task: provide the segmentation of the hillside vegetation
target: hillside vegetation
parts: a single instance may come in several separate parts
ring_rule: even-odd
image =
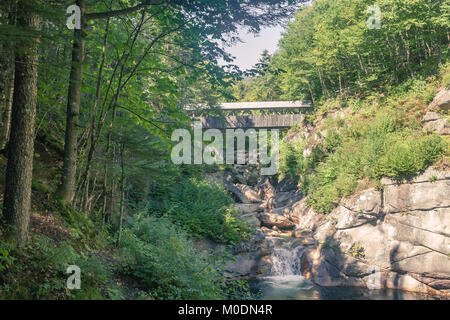
[[[304,137],[299,129],[291,129],[284,140],[281,147],[280,174],[298,180],[304,193],[308,195],[308,204],[312,206],[319,212],[330,212],[342,197],[353,194],[357,188],[374,187],[381,187],[380,178],[387,177],[400,180],[410,178],[426,169],[430,165],[441,163],[444,167],[448,165],[450,158],[449,137],[426,131],[422,127],[422,120],[425,114],[429,110],[428,106],[440,86],[450,86],[448,76],[450,69],[447,67],[440,78],[428,81],[413,79],[384,94],[373,94],[363,99],[349,99],[345,104],[336,99],[327,100],[313,116],[309,118],[319,136]],[[441,116],[448,118],[448,113]]]
[[[202,102],[212,104],[225,100],[311,100],[313,106],[300,126],[313,126],[320,135],[316,137],[301,136],[299,127],[288,133],[282,144],[279,178],[288,177],[297,181],[308,196],[308,204],[322,212],[330,212],[340,198],[368,185],[379,186],[381,177],[408,178],[435,164],[449,166],[449,137],[422,130],[422,118],[439,87],[450,86],[449,47],[450,1],[398,0],[318,0],[297,10],[300,1],[280,0],[168,1],[161,5],[146,1],[95,1],[77,0],[84,22],[77,30],[66,29],[65,1],[9,0],[0,2],[0,201],[0,299],[230,299],[251,298],[247,281],[227,279],[224,269],[233,248],[252,234],[252,229],[238,217],[230,194],[219,185],[208,181],[204,174],[221,169],[215,166],[189,165],[175,166],[170,159],[172,131],[179,128],[190,129],[190,120],[182,110],[182,106]],[[220,67],[217,60],[233,61],[218,43],[232,43],[239,26],[257,32],[263,27],[277,25],[296,12],[295,18],[284,32],[277,52],[271,56],[266,52],[252,71],[244,75],[232,65]],[[71,291],[67,286],[67,268],[73,264],[81,268],[81,289]],[[381,29],[367,28],[367,6],[377,4],[381,11]],[[226,249],[205,254],[198,242],[211,241]],[[440,115],[448,119],[448,112]]]
[[[428,106],[440,88],[449,86],[449,67],[447,63],[449,54],[450,6],[449,1],[391,0],[376,1],[352,0],[315,0],[312,5],[301,8],[288,26],[279,43],[279,50],[271,56],[265,51],[262,55],[260,61],[250,73],[254,75],[234,85],[232,92],[236,99],[243,101],[290,100],[310,100],[315,107],[306,116],[306,121],[288,133],[281,147],[280,178],[287,176],[299,181],[303,192],[308,195],[308,204],[320,212],[330,212],[343,196],[351,195],[358,187],[370,186],[380,186],[380,178],[384,176],[396,179],[409,178],[440,161],[447,161],[449,153],[448,137],[422,130],[423,116],[429,111]],[[378,21],[375,12],[368,9],[370,5],[377,5],[381,14]],[[305,127],[313,128],[313,136],[305,136]],[[441,110],[441,116],[448,119],[448,112]],[[371,26],[378,22],[380,27]]]
[[[218,58],[230,62],[230,56],[218,44],[219,40],[231,40],[240,25],[254,32],[267,25],[277,24],[295,12],[295,7],[287,6],[291,1],[253,0],[242,6],[236,6],[236,1],[164,1],[156,4],[150,1],[76,1],[80,15],[65,16],[72,1],[8,0],[0,2],[0,187],[1,191],[0,250],[0,299],[204,299],[232,297],[246,292],[246,286],[225,280],[222,264],[230,259],[228,251],[207,256],[194,242],[207,239],[230,247],[247,236],[248,227],[236,217],[230,196],[218,185],[203,180],[203,166],[190,167],[174,166],[170,159],[172,130],[190,127],[189,119],[179,107],[190,103],[217,100],[237,73],[217,64]],[[70,290],[66,285],[67,269],[72,264],[81,269],[81,289]],[[255,13],[253,7],[264,7]]]
[[[424,79],[431,75],[436,75],[441,65],[448,59],[450,18],[450,1],[392,0],[369,1],[365,0],[314,0],[312,5],[303,7],[296,13],[295,18],[288,26],[279,43],[280,49],[271,56],[266,51],[251,73],[256,76],[234,86],[233,93],[237,99],[253,101],[308,99],[318,107],[327,99],[339,96],[343,100],[351,95],[360,98],[371,94],[377,89],[381,93],[383,87],[397,86],[411,78],[419,78]],[[369,9],[373,4],[380,9],[379,20],[375,11]]]

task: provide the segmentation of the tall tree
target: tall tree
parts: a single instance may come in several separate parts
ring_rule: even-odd
[[[71,202],[73,197],[75,182],[76,167],[77,149],[78,125],[80,109],[83,63],[85,55],[86,13],[86,0],[77,0],[76,3],[79,7],[81,11],[81,29],[74,29],[74,37],[72,53],[72,63],[69,83],[67,103],[66,124],[64,153],[63,174],[63,178],[60,190],[63,199],[67,202]]]
[[[14,78],[14,53],[13,46],[14,40],[7,36],[8,33],[5,33],[6,36],[2,35],[0,38],[0,111],[0,122],[1,126],[0,133],[0,149],[4,149],[9,138],[10,124]],[[0,7],[0,24],[3,28],[7,28],[14,24],[13,9],[14,1],[5,1]]]
[[[60,188],[60,193],[63,200],[69,203],[73,200],[75,187],[77,147],[77,131],[81,97],[82,71],[84,52],[86,21],[126,15],[151,6],[158,6],[162,12],[171,12],[180,22],[180,27],[189,27],[192,31],[203,35],[205,39],[209,37],[213,39],[226,40],[224,35],[235,32],[238,25],[245,25],[253,31],[259,31],[260,25],[274,25],[287,18],[296,10],[295,4],[299,2],[305,2],[305,0],[252,0],[243,2],[239,0],[228,0],[219,2],[211,1],[175,0],[171,1],[159,0],[147,0],[139,1],[130,7],[94,13],[87,13],[86,0],[77,0],[77,4],[81,10],[81,30],[75,30],[73,50],[72,70],[70,78],[67,107],[67,116],[65,144],[64,171]],[[205,40],[205,46],[209,46],[210,50],[205,50],[205,56],[216,59],[221,56],[225,57],[226,61],[230,61],[230,57],[220,50],[213,40]],[[161,41],[165,37],[161,36],[155,41]]]
[[[27,241],[28,233],[29,217],[34,149],[35,123],[39,50],[40,37],[39,32],[41,17],[36,11],[38,4],[31,0],[19,0],[17,4],[17,26],[25,36],[17,38],[15,49],[15,74],[11,124],[11,133],[8,148],[8,159],[6,173],[6,183],[3,213],[6,220],[12,227],[19,244],[22,245]]]
[[[300,99],[307,98],[313,101],[336,96],[344,97],[351,92],[363,92],[373,88],[402,82],[414,76],[420,75],[425,78],[436,73],[439,66],[448,59],[449,49],[448,44],[450,25],[450,8],[449,1],[395,0],[382,0],[374,2],[381,9],[380,25],[374,28],[367,25],[371,18],[378,19],[367,9],[373,2],[365,0],[317,0],[299,10],[283,35],[279,43],[280,49],[272,58],[269,68],[279,68],[285,71],[279,74],[273,82],[264,82],[265,75],[260,75],[247,84],[248,90],[255,96],[259,90],[264,92],[277,91],[280,86],[283,91],[281,97],[288,99]]]

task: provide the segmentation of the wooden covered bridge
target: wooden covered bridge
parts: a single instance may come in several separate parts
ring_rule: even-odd
[[[232,116],[232,115],[217,117],[193,117],[197,120],[200,120],[204,129],[235,129],[240,128],[244,129],[251,128],[288,128],[301,123],[304,119],[304,115],[300,113],[287,114],[249,115]],[[223,103],[218,105],[218,110],[229,111],[243,111],[266,110],[278,111],[281,110],[298,110],[312,107],[310,103],[302,101],[272,101],[268,102],[243,102]],[[206,105],[196,105],[198,106],[187,107],[187,111],[200,110],[204,110],[208,108]]]

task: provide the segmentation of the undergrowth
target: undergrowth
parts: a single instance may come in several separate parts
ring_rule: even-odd
[[[148,211],[155,215],[168,217],[174,223],[186,231],[190,237],[201,239],[208,238],[220,243],[229,243],[234,244],[239,242],[247,236],[250,230],[246,223],[241,220],[237,217],[237,212],[232,208],[233,201],[228,192],[221,186],[205,180],[203,176],[194,175],[181,175],[173,184],[166,186],[159,186],[153,192],[153,197]]]
[[[330,213],[343,196],[351,195],[361,183],[379,187],[381,177],[388,177],[395,180],[408,179],[422,172],[428,167],[449,154],[448,140],[439,135],[422,130],[421,121],[427,106],[432,100],[438,86],[437,81],[431,82],[419,79],[413,79],[400,86],[386,89],[388,93],[369,96],[361,100],[354,98],[349,100],[347,104],[342,110],[346,116],[325,117],[330,111],[336,108],[336,98],[326,103],[316,112],[316,132],[325,132],[325,138],[318,144],[313,143],[314,138],[302,139],[294,143],[285,140],[281,143],[280,172],[281,177],[286,176],[299,180],[302,185],[303,192],[308,195],[307,203],[319,212]]]

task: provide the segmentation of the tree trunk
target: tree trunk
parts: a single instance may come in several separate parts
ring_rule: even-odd
[[[8,159],[6,173],[6,180],[3,213],[7,223],[11,225],[19,245],[23,245],[27,241],[28,235],[29,218],[34,148],[34,139],[37,92],[37,80],[40,37],[36,33],[27,37],[19,38],[16,44],[15,67],[15,75],[10,138],[8,149]],[[41,17],[34,12],[36,4],[32,1],[20,0],[18,4],[18,14],[17,25],[22,28],[38,31],[40,26]]]
[[[324,81],[322,77],[320,69],[319,68],[318,72],[320,83],[321,83],[323,96],[327,98],[328,96],[328,94],[326,86]]]
[[[14,83],[14,54],[13,47],[9,41],[2,44],[0,51],[0,125],[0,150],[4,149],[9,139],[12,102],[12,98]],[[11,4],[8,14],[2,13],[5,18],[4,24],[14,25],[13,9]]]
[[[77,162],[77,138],[78,120],[80,108],[82,77],[82,68],[84,59],[85,47],[85,33],[87,18],[91,20],[119,16],[134,12],[153,4],[160,4],[152,1],[147,1],[138,5],[120,10],[111,10],[107,12],[86,15],[86,0],[76,0],[76,4],[81,8],[81,30],[75,30],[75,34],[72,55],[72,67],[71,71],[68,95],[66,127],[65,140],[63,173],[62,182],[59,190],[62,200],[70,204],[73,199],[76,179],[75,178]]]
[[[14,70],[9,74],[9,79],[6,79],[4,88],[5,92],[0,93],[0,107],[2,111],[1,123],[2,125],[0,140],[0,149],[4,149],[9,141],[10,130],[11,118],[12,104],[13,100],[14,84]]]
[[[311,85],[308,79],[307,82],[308,86],[312,101],[314,109],[316,108],[316,104],[314,96]]]
[[[361,57],[359,53],[357,55],[360,66],[363,72],[367,75],[368,75],[368,73],[367,69],[364,65]]]
[[[90,148],[89,150],[85,170],[81,182],[84,183],[85,189],[84,194],[83,209],[86,210],[87,206],[88,191],[89,187],[90,169],[91,163],[95,150],[96,144],[98,140],[100,132],[97,135],[96,130],[96,121],[97,111],[100,99],[101,89],[101,84],[105,62],[106,56],[106,49],[109,31],[109,26],[110,20],[108,17],[106,24],[104,37],[103,41],[102,52],[102,57],[101,62],[99,68],[97,80],[95,100],[92,114],[90,137]]]
[[[102,215],[102,231],[104,227],[104,226],[107,222],[107,214],[106,216],[107,210],[107,198],[108,200],[107,191],[107,180],[108,176],[107,169],[107,164],[105,161],[104,168],[103,189],[103,196]]]
[[[76,3],[81,9],[81,29],[75,29],[74,34],[74,38],[72,54],[72,65],[70,75],[70,81],[68,91],[67,113],[65,137],[64,156],[63,173],[62,182],[59,190],[62,200],[67,203],[71,203],[73,199],[76,176],[77,148],[78,126],[81,97],[82,73],[85,51],[85,38],[86,16],[85,17],[86,5],[85,0],[77,0]]]
[[[119,228],[118,240],[117,244],[119,248],[120,247],[122,232],[123,217],[124,213],[125,189],[125,182],[124,161],[124,145],[122,144],[120,152],[121,170],[121,190],[120,207]]]

